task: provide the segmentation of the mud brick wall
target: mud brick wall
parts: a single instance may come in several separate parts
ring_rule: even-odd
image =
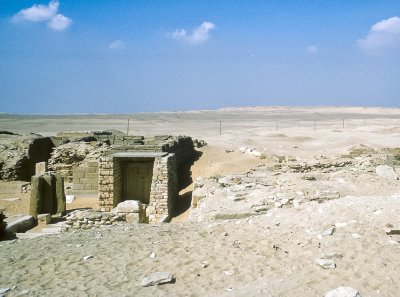
[[[98,161],[91,161],[85,166],[81,166],[73,168],[73,192],[98,191]]]

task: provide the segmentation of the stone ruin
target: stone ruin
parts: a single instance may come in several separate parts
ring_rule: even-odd
[[[127,136],[121,133],[98,132],[61,132],[57,134],[57,138],[62,144],[56,148],[49,162],[49,167],[55,169],[69,181],[73,183],[70,193],[74,194],[89,193],[97,193],[100,211],[106,212],[110,211],[120,203],[129,200],[137,200],[143,204],[143,210],[146,215],[145,221],[153,222],[163,220],[169,220],[175,206],[179,190],[185,187],[187,182],[191,178],[190,167],[196,157],[194,146],[201,146],[206,144],[201,141],[193,141],[190,137],[182,136],[157,136],[147,138],[143,136]],[[72,158],[77,162],[71,162]],[[82,143],[81,139],[87,141]]]
[[[31,180],[31,199],[30,212],[33,217],[37,218],[39,214],[63,214],[65,210],[64,180],[68,185],[67,194],[94,194],[98,196],[99,211],[104,212],[112,211],[120,202],[135,200],[141,202],[141,222],[152,222],[169,220],[177,201],[179,190],[187,186],[191,179],[190,167],[198,154],[193,147],[199,147],[205,145],[204,141],[193,140],[189,137],[183,136],[158,136],[150,137],[126,135],[118,131],[110,130],[108,131],[79,131],[59,132],[55,137],[44,137],[34,134],[22,136],[11,133],[5,133],[0,139],[0,179],[7,180]],[[39,170],[40,174],[35,175],[35,169]]]
[[[190,137],[180,137],[161,136],[153,138],[149,141],[137,144],[118,146],[114,146],[99,159],[98,197],[101,211],[109,211],[125,200],[139,200],[144,206],[149,222],[154,222],[162,220],[169,220],[177,202],[178,194],[179,190],[185,186],[184,182],[190,175],[190,167],[195,157],[196,153],[194,149],[193,142]]]
[[[35,175],[35,169],[36,163],[46,161],[49,159],[55,145],[53,141],[50,137],[45,137],[35,134],[20,135],[5,131],[0,131],[0,180],[15,180],[30,181],[31,176]]]

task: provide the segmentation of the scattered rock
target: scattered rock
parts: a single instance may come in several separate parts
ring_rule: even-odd
[[[400,235],[400,229],[396,229],[388,227],[384,229],[386,234],[389,235]]]
[[[118,206],[113,209],[113,212],[120,213],[139,213],[142,211],[143,207],[141,201],[135,200],[126,200],[116,205]]]
[[[6,232],[13,233],[22,233],[33,228],[35,225],[35,221],[33,217],[29,215],[18,215],[16,216],[10,217],[6,219],[7,223],[6,230]]]
[[[352,238],[356,239],[360,239],[361,237],[359,234],[355,233],[353,233],[352,236]]]
[[[156,258],[156,255],[153,251],[149,256],[149,258],[154,258],[152,259]]]
[[[317,191],[314,196],[309,200],[317,200],[318,202],[322,202],[326,200],[328,200],[340,198],[340,194],[335,190],[320,190],[322,191]]]
[[[0,288],[0,294],[4,294],[12,289],[10,288],[6,288],[8,287],[4,288]]]
[[[200,262],[199,265],[203,268],[207,268],[209,265],[210,264],[206,261],[202,261],[204,262]]]
[[[74,195],[66,195],[66,203],[70,204],[71,202],[72,204],[73,200],[77,197]]]
[[[207,142],[203,140],[194,139],[193,142],[194,147],[199,148],[206,146],[207,146]]]
[[[347,223],[345,222],[337,222],[339,223],[335,223],[335,227],[338,228],[346,227],[347,225]]]
[[[141,286],[146,287],[163,284],[169,283],[173,283],[175,279],[174,279],[173,275],[167,272],[154,272],[144,278],[141,282]]]
[[[376,174],[380,177],[392,180],[398,180],[398,177],[396,173],[392,167],[385,165],[380,165],[376,167]]]
[[[84,255],[83,260],[85,260],[93,259],[95,257],[92,255],[87,255],[89,256],[85,256]]]
[[[331,259],[318,258],[314,261],[324,269],[334,269],[336,266],[335,262]]]
[[[37,219],[38,219],[38,223],[45,224],[46,224],[46,225],[51,223],[51,214],[47,213],[45,214],[38,214]]]
[[[230,275],[234,275],[236,273],[234,271],[230,270],[226,271],[224,271],[224,274],[230,276]]]
[[[355,289],[350,287],[339,287],[333,290],[332,290],[325,294],[325,297],[361,297],[360,293]]]
[[[336,228],[334,227],[330,227],[332,228],[329,228],[325,230],[320,234],[323,236],[327,236],[331,235],[335,232]]]

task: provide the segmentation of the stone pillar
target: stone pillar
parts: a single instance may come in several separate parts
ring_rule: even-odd
[[[41,212],[39,213],[49,213],[53,214],[57,213],[57,207],[55,201],[55,179],[54,175],[50,174],[44,174],[46,175],[42,175],[43,181],[44,179],[43,187],[43,191],[41,196],[42,202]]]
[[[31,186],[30,205],[29,214],[34,217],[37,218],[37,216],[40,212],[41,208],[41,201],[42,203],[41,197],[43,185],[43,178],[41,178],[41,176],[34,175],[36,176],[32,176],[31,181]]]
[[[39,175],[32,176],[31,181],[30,211],[29,212],[31,216],[37,218],[39,214],[43,214],[48,213],[53,215],[56,214],[62,215],[65,214],[66,208],[66,200],[64,190],[64,182],[63,177],[59,175],[49,174]]]
[[[64,178],[60,175],[54,175],[55,179],[55,195],[56,209],[56,213],[60,215],[64,215],[66,211],[66,198],[64,190]]]

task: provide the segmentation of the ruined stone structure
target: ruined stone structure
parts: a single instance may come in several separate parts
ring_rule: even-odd
[[[35,174],[35,169],[36,163],[46,161],[48,160],[54,146],[51,137],[45,137],[35,134],[30,134],[22,136],[15,134],[7,134],[3,131],[0,135],[0,180],[20,180],[29,181],[31,177]]]
[[[100,158],[99,165],[99,202],[101,211],[109,211],[119,203],[125,200],[138,200],[147,205],[146,212],[149,222],[158,221],[164,217],[168,217],[171,213],[178,194],[178,189],[177,170],[175,154],[163,153],[151,153],[130,152],[126,153],[118,153],[108,156]]]
[[[63,191],[64,201],[58,202],[58,194],[53,189],[62,187],[60,181],[73,182],[72,189],[68,189],[68,194],[97,193],[98,197],[100,210],[104,212],[112,210],[118,203],[130,200],[140,201],[146,213],[146,220],[151,222],[170,219],[180,190],[187,186],[191,179],[190,167],[194,161],[196,154],[194,147],[194,142],[190,137],[182,136],[158,136],[150,137],[126,135],[118,131],[80,131],[60,132],[54,137],[42,137],[38,135],[30,137],[21,137],[17,135],[5,135],[23,145],[25,151],[16,162],[12,164],[12,173],[7,172],[2,173],[0,165],[0,178],[13,178],[27,180],[32,180],[31,214],[36,218],[38,214],[47,213],[53,214],[62,213],[61,209],[65,209],[65,196]],[[35,169],[41,174],[47,171],[47,166],[50,171],[43,175],[35,176]],[[196,147],[200,143],[195,141]],[[3,147],[10,148],[8,144]]]
[[[136,200],[141,201],[144,205],[149,222],[152,222],[169,219],[175,206],[179,190],[182,186],[181,178],[190,176],[190,165],[195,156],[195,152],[192,141],[190,137],[180,137],[160,136],[148,140],[142,139],[142,143],[129,145],[112,146],[109,152],[99,159],[99,176],[98,193],[100,210],[105,211],[109,211],[119,203],[128,200]]]

